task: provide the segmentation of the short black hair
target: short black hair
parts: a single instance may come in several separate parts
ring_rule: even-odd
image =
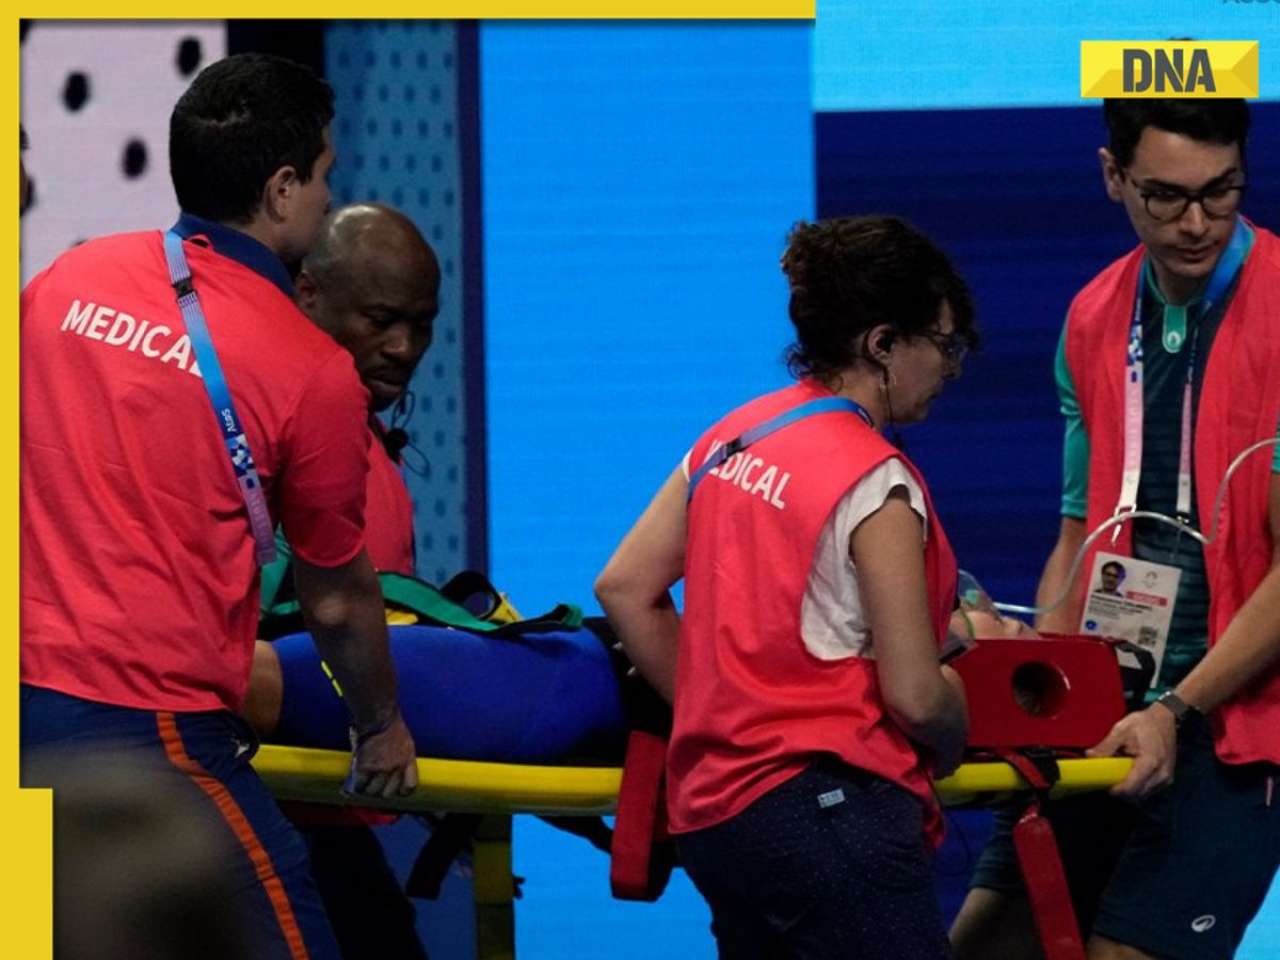
[[[955,331],[973,349],[979,341],[969,289],[946,255],[917,229],[898,217],[869,215],[797,223],[790,232],[781,264],[791,286],[789,314],[797,337],[786,353],[787,366],[796,377],[812,376],[823,379],[865,357],[861,334],[887,323],[906,338],[933,329],[944,301],[953,311]]]
[[[171,116],[169,145],[170,171],[179,204],[184,211],[218,222],[245,223],[256,214],[265,182],[281,167],[293,166],[303,183],[310,179],[315,162],[325,149],[324,132],[334,116],[332,88],[308,68],[283,58],[260,54],[237,54],[214,63],[201,72],[178,101]]]
[[[1194,140],[1224,145],[1238,144],[1243,167],[1250,122],[1248,106],[1243,99],[1193,99],[1179,98],[1159,99],[1109,98],[1104,100],[1104,118],[1109,134],[1108,148],[1120,167],[1125,168],[1131,164],[1138,143],[1144,130],[1149,127],[1185,136]]]
[[[1117,572],[1122,579],[1126,576],[1126,571],[1123,565],[1120,562],[1112,560],[1105,563],[1100,567],[1100,572],[1104,572],[1110,570]]]

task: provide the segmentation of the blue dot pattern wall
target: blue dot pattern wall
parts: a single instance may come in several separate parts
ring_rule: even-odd
[[[413,397],[392,419],[409,433],[405,475],[414,504],[418,575],[438,584],[468,566],[463,343],[461,173],[459,145],[457,28],[451,22],[419,21],[415,22],[345,22],[332,25],[326,36],[326,74],[336,93],[334,139],[339,159],[331,177],[335,204],[374,200],[395,206],[412,219],[436,251],[443,271],[439,313],[432,344],[409,387]]]

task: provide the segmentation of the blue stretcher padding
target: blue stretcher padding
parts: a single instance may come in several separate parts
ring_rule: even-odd
[[[481,635],[445,628],[412,625],[389,627],[392,657],[398,671],[402,712],[420,756],[482,761],[535,764],[621,760],[626,738],[626,722],[618,681],[605,646],[589,630],[533,631],[523,634]],[[325,671],[309,635],[301,632],[275,640],[283,677],[282,712],[273,742],[313,748],[348,750],[349,713]]]

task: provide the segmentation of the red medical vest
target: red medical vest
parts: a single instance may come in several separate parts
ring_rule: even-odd
[[[673,833],[705,828],[734,816],[761,795],[802,771],[816,754],[825,753],[893,781],[919,797],[926,810],[927,833],[936,841],[942,837],[941,821],[926,770],[912,743],[888,714],[880,696],[875,660],[856,656],[825,662],[807,652],[801,634],[801,606],[820,533],[841,499],[865,474],[890,457],[906,458],[854,413],[815,414],[771,434],[730,458],[701,481],[689,505],[684,610],[681,623],[673,730],[668,757],[668,805]],[[689,460],[694,469],[705,462],[713,448],[786,410],[831,392],[810,380],[761,397],[731,413],[697,441]],[[925,497],[929,522],[924,552],[931,618],[936,636],[943,639],[955,598],[956,562],[919,473],[907,462]]]
[[[23,290],[21,321],[21,681],[103,703],[154,710],[195,711],[238,708],[247,688],[259,607],[258,572],[246,510],[176,303],[158,231],[92,240],[65,253]],[[334,567],[350,561],[362,548],[368,447],[368,393],[359,381],[350,355],[306,318],[279,287],[253,269],[197,241],[184,244],[203,311],[260,473],[273,520],[280,522],[297,556],[317,566]]]
[[[1194,429],[1193,474],[1199,518],[1205,533],[1211,532],[1215,497],[1232,459],[1253,443],[1275,437],[1280,413],[1280,238],[1254,225],[1255,240],[1226,313],[1212,343],[1204,375]],[[1144,251],[1141,246],[1103,271],[1075,297],[1067,316],[1066,357],[1077,392],[1090,450],[1086,527],[1091,530],[1113,514],[1119,499],[1123,467],[1124,387],[1128,338]],[[1204,550],[1210,594],[1208,643],[1214,644],[1270,569],[1273,546],[1268,525],[1268,500],[1273,449],[1265,447],[1247,459],[1234,474],[1219,522],[1217,539]],[[1280,671],[1273,669],[1214,713],[1217,755],[1227,763],[1280,762]],[[1102,549],[1127,554],[1132,546],[1131,524],[1122,524],[1116,544],[1105,534],[1091,549],[1082,570],[1091,569],[1093,554]]]

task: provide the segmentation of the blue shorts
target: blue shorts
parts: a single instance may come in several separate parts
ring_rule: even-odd
[[[1174,783],[1135,805],[1100,792],[1051,802],[1048,807],[1080,927],[1167,960],[1230,960],[1266,895],[1280,863],[1280,770],[1271,764],[1226,765],[1217,759],[1207,722],[1192,719],[1180,730]],[[980,858],[971,885],[1015,895],[1025,893],[1010,834],[1020,808],[998,810],[993,837]]]
[[[1102,791],[1051,800],[1043,810],[1053,829],[1076,918],[1082,930],[1089,931],[1092,927],[1100,900],[1133,828],[1136,814],[1133,805]],[[1025,885],[1013,841],[1013,829],[1026,807],[1026,800],[1017,800],[995,808],[992,836],[979,856],[969,887],[990,889],[1015,897],[1025,897]]]
[[[250,763],[258,743],[252,730],[241,719],[226,711],[194,713],[156,712],[97,703],[42,688],[22,684],[20,733],[25,786],[59,786],[84,758],[112,758],[119,768],[172,794],[185,811],[207,823],[210,833],[219,837],[227,854],[225,885],[234,906],[231,914],[253,960],[339,960],[340,954],[316,890],[303,841],[285,819]]]
[[[923,811],[917,798],[888,780],[824,758],[767,793],[728,821],[676,837],[682,865],[711,908],[713,929],[722,960],[944,960],[950,956],[945,928],[934,890],[930,859],[922,831]]]
[[[1271,764],[1228,765],[1217,759],[1207,722],[1186,723],[1180,733],[1174,783],[1138,805],[1136,823],[1100,903],[1092,931],[1166,960],[1230,960],[1267,894],[1280,863],[1280,769]]]

